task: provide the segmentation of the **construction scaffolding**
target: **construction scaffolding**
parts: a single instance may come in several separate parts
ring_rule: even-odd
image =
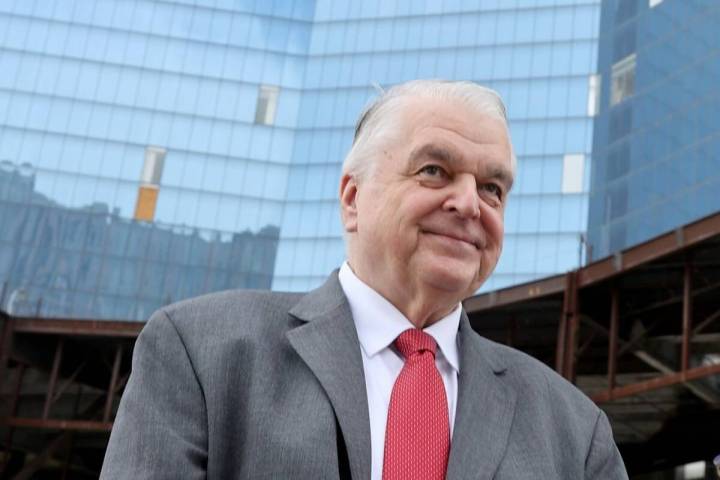
[[[100,321],[64,319],[17,318],[0,312],[0,382],[2,405],[0,412],[0,438],[3,442],[0,454],[0,478],[26,479],[33,478],[98,478],[120,393],[129,375],[131,354],[134,341],[144,324],[139,322]]]
[[[664,469],[694,461],[705,460],[711,465],[720,448],[720,356],[720,214],[716,214],[566,274],[473,297],[464,302],[474,328],[485,336],[527,352],[551,366],[569,381],[574,383],[604,409],[610,418],[619,447],[630,472],[636,474]]]

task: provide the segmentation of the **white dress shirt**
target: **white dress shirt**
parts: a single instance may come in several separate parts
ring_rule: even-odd
[[[394,340],[405,330],[415,327],[401,312],[386,299],[358,278],[345,261],[339,270],[339,281],[350,305],[360,344],[366,385],[369,412],[371,441],[371,479],[381,480],[383,464],[385,433],[389,404],[393,385],[404,364],[404,359],[393,345]],[[423,330],[434,338],[439,348],[436,354],[436,365],[442,377],[448,401],[450,435],[452,436],[456,408],[459,361],[457,339],[461,310],[459,305],[451,313]]]

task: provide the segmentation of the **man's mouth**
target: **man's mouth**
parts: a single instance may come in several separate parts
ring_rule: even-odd
[[[482,246],[479,240],[474,239],[468,236],[454,233],[442,232],[430,230],[421,230],[421,234],[422,233],[446,237],[472,245],[475,249],[480,250]]]

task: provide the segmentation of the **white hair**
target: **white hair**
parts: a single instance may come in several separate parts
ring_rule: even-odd
[[[368,175],[381,148],[394,140],[398,141],[399,127],[398,115],[410,100],[420,98],[447,100],[455,101],[470,108],[474,112],[495,117],[503,121],[508,132],[506,110],[499,93],[491,89],[469,81],[423,80],[415,80],[394,86],[386,91],[380,89],[380,95],[366,107],[356,123],[353,143],[343,163],[342,172],[354,175],[361,180]],[[514,175],[516,168],[516,158],[511,148],[511,168]]]

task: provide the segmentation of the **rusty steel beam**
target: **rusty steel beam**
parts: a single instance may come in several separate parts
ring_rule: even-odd
[[[71,376],[66,379],[55,392],[52,401],[53,403],[59,399],[64,392],[75,380],[79,374],[84,368],[86,366],[86,362],[84,362],[79,365],[71,375]]]
[[[656,302],[626,312],[625,316],[628,318],[635,317],[653,310],[682,302],[684,297],[683,293],[672,296]],[[720,282],[715,282],[710,284],[709,284],[691,291],[691,296],[693,297],[710,292],[713,290],[720,288]]]
[[[720,318],[720,309],[719,309],[697,325],[693,329],[693,335],[697,335],[701,333],[706,328],[719,318]]]
[[[65,447],[69,438],[69,432],[64,432],[57,437],[38,455],[26,462],[22,470],[13,477],[13,480],[31,480],[36,472],[46,464],[52,457],[55,452]]]
[[[625,250],[614,256],[597,261],[579,270],[578,275],[578,287],[584,287],[610,278],[618,274],[670,254],[680,252],[709,238],[720,234],[720,213],[718,213],[681,227],[675,230]]]
[[[19,428],[45,429],[54,430],[77,431],[110,432],[112,428],[112,422],[107,422],[87,420],[73,420],[51,419],[26,418],[22,417],[6,417],[1,420],[7,425]]]
[[[62,358],[64,343],[64,338],[60,337],[57,342],[55,352],[50,378],[49,384],[44,405],[42,419],[48,419],[50,408],[53,402],[55,387],[57,381],[60,365]]]
[[[146,322],[122,321],[84,320],[70,319],[60,319],[58,318],[48,319],[29,317],[14,317],[13,320],[15,324],[14,331],[21,333],[58,334],[85,336],[93,336],[116,337],[136,338],[144,326]]]
[[[661,257],[680,252],[709,238],[720,235],[720,213],[704,218],[641,244],[625,250],[613,256],[599,260],[579,269],[577,275],[577,288],[582,288],[611,278],[619,274]],[[564,275],[554,276],[523,284],[473,296],[462,302],[468,314],[544,296],[564,292]]]
[[[689,368],[690,345],[690,338],[692,334],[692,294],[692,260],[690,254],[685,257],[683,288],[683,299],[682,322],[682,341],[681,364],[681,370],[685,371]]]
[[[463,306],[467,313],[470,314],[481,311],[530,299],[539,298],[563,292],[565,287],[565,275],[557,275],[529,283],[506,288],[483,294],[474,296],[464,300]]]
[[[116,388],[118,379],[120,365],[122,358],[122,346],[120,343],[116,348],[112,371],[110,384],[108,390],[107,398],[103,415],[103,422],[109,422],[111,410]]]
[[[596,403],[605,403],[617,399],[641,394],[679,384],[683,384],[688,382],[694,380],[720,374],[720,364],[715,364],[689,369],[684,371],[662,376],[646,381],[630,384],[596,393],[589,397]]]
[[[659,372],[666,375],[672,375],[678,373],[661,360],[654,357],[645,351],[636,349],[632,352],[639,360],[653,368]],[[686,382],[684,386],[702,400],[712,405],[720,403],[720,396],[711,389],[702,385],[690,382]],[[610,338],[610,332],[604,327],[591,318],[583,316],[582,320],[597,331]],[[619,345],[628,345],[631,343],[618,339]]]
[[[590,346],[595,338],[597,334],[597,332],[593,330],[590,334],[588,338],[580,347],[577,351],[575,358],[579,359]]]
[[[619,290],[614,284],[611,290],[611,313],[609,338],[608,361],[608,385],[611,390],[616,387],[616,373],[617,365],[618,343],[619,319]]]

